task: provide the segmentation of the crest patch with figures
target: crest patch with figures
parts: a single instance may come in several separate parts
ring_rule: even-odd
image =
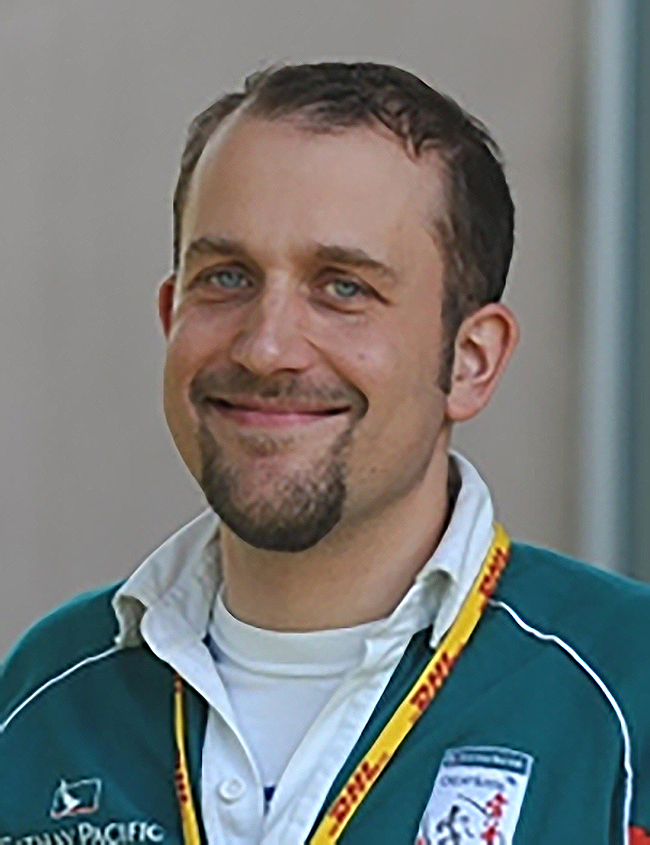
[[[420,825],[415,845],[511,845],[528,782],[533,760],[531,756],[520,751],[497,747],[463,747],[448,749],[445,753]]]

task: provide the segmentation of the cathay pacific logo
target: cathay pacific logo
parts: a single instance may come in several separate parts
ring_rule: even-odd
[[[98,778],[87,778],[74,781],[61,779],[54,792],[49,815],[54,822],[50,822],[51,829],[19,835],[4,834],[0,827],[0,845],[164,845],[168,840],[167,832],[157,821],[147,817],[123,820],[110,813],[111,821],[100,818],[108,812],[106,796],[102,796],[103,815],[90,821],[83,816],[97,812],[100,808],[100,796],[103,790],[102,781]],[[62,825],[58,820],[64,820]]]
[[[101,781],[97,778],[87,778],[73,782],[68,782],[62,779],[54,793],[50,814],[52,819],[60,819],[85,814],[95,813],[99,808],[101,788]]]

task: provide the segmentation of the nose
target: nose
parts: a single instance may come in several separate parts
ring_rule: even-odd
[[[256,375],[267,376],[282,370],[302,371],[309,367],[313,360],[315,349],[308,341],[305,309],[306,305],[297,293],[277,287],[268,289],[252,302],[246,312],[241,330],[236,335],[231,348],[230,358]]]

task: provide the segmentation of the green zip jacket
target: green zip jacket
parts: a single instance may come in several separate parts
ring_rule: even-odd
[[[543,550],[514,543],[510,561],[483,616],[447,680],[362,801],[350,776],[431,657],[427,630],[414,636],[314,823],[314,830],[326,812],[333,826],[346,818],[340,845],[596,845],[650,845],[650,588]],[[0,683],[0,845],[181,845],[182,837],[174,780],[173,671],[143,646],[115,647],[117,628],[111,602],[115,587],[75,599],[34,626],[6,661]],[[200,807],[201,754],[207,713],[206,703],[190,689],[187,701],[189,763],[196,807]]]

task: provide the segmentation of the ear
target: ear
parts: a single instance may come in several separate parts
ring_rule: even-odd
[[[165,337],[168,338],[171,330],[174,302],[176,278],[175,274],[171,274],[161,283],[158,294],[158,307],[160,320]]]
[[[519,339],[519,328],[513,313],[503,303],[490,303],[467,317],[460,326],[455,343],[451,387],[447,399],[447,415],[450,420],[457,422],[471,419],[486,406],[502,375]]]

